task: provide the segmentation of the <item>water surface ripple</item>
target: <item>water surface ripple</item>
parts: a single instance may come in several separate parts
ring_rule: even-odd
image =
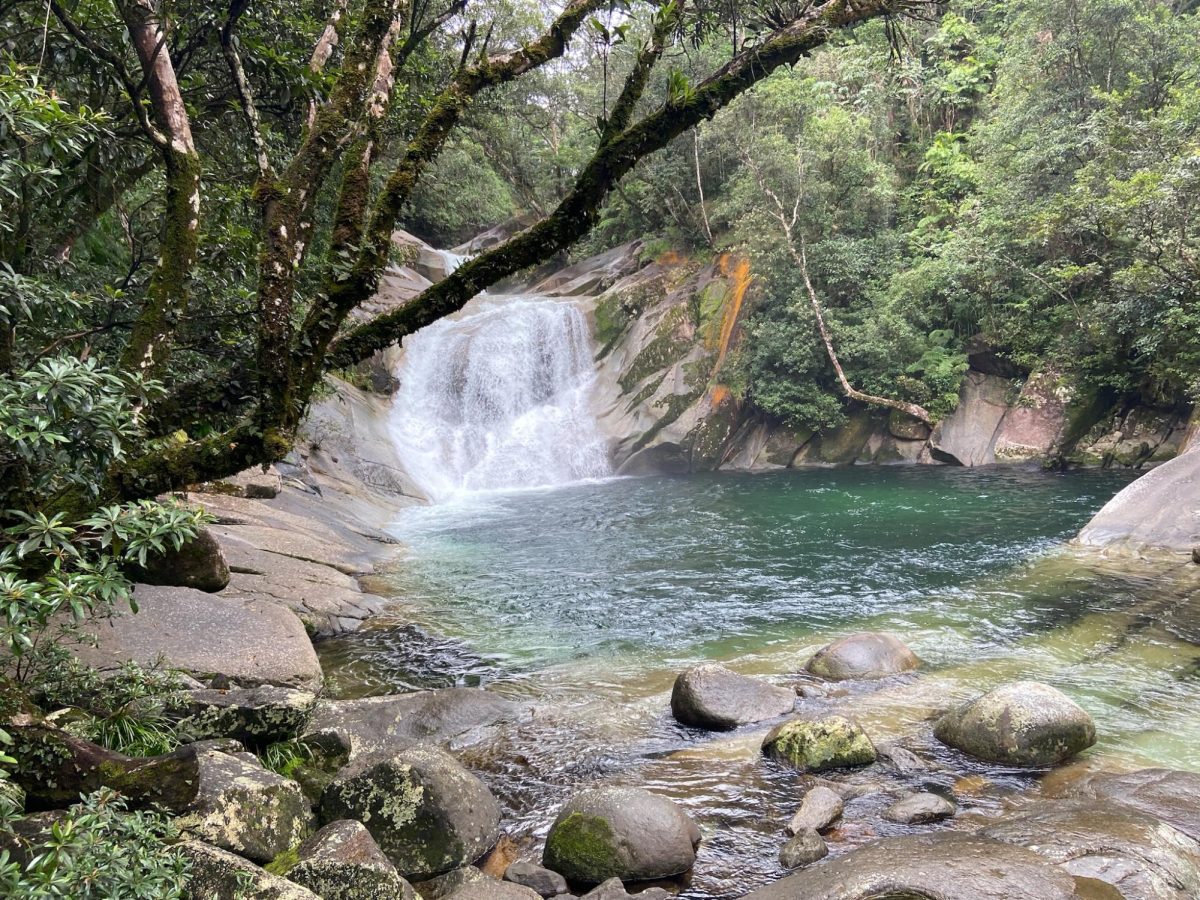
[[[410,510],[392,528],[406,549],[388,576],[395,607],[355,635],[321,644],[323,663],[344,696],[455,685],[481,685],[533,703],[536,715],[463,752],[503,799],[510,829],[535,851],[559,803],[574,786],[598,781],[644,785],[680,800],[700,821],[706,838],[687,896],[732,897],[782,874],[775,858],[800,792],[797,776],[758,758],[762,727],[715,736],[679,727],[666,712],[670,685],[680,668],[709,658],[780,683],[805,685],[802,665],[813,650],[838,635],[861,629],[886,629],[903,637],[927,664],[918,678],[828,690],[808,683],[804,705],[853,712],[880,745],[898,739],[944,768],[916,786],[954,791],[966,814],[994,815],[1010,792],[1029,788],[1030,776],[987,771],[935,745],[928,722],[941,709],[1006,679],[1034,677],[1064,688],[1095,715],[1102,738],[1085,765],[1163,764],[1200,770],[1200,616],[1196,594],[1138,561],[1110,563],[1062,550],[1062,544],[1130,478],[1126,473],[1057,474],[1027,469],[863,468],[605,480],[552,489],[469,494],[450,503]],[[836,854],[889,830],[878,817],[887,792],[856,800],[829,846]]]

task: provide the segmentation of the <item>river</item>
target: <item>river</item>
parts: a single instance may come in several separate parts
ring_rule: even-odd
[[[935,711],[1014,677],[1042,679],[1066,691],[1095,716],[1100,738],[1081,764],[1200,766],[1199,618],[1159,568],[1074,554],[1062,545],[1131,476],[1112,472],[1054,474],[1026,468],[859,467],[677,478],[599,479],[553,488],[463,492],[442,503],[408,510],[391,529],[406,548],[381,586],[395,599],[393,609],[356,634],[322,644],[322,662],[343,697],[454,685],[480,685],[532,703],[532,716],[463,752],[505,803],[508,830],[535,848],[570,788],[593,782],[638,784],[674,797],[695,816],[707,834],[687,897],[733,897],[783,874],[774,858],[798,793],[797,776],[758,758],[762,727],[717,736],[680,727],[670,717],[667,700],[675,673],[706,659],[808,691],[804,705],[853,712],[879,745],[894,740],[948,765],[944,773],[913,786],[955,791],[967,823],[1031,787],[1032,775],[976,768],[946,756],[928,734]],[[811,652],[837,635],[877,628],[899,634],[925,662],[924,675],[831,691],[803,678],[802,667]],[[881,832],[852,830],[831,840],[831,852],[841,853]]]

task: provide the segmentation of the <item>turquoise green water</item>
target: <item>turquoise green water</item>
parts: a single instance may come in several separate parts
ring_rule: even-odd
[[[573,785],[600,781],[647,785],[684,803],[707,831],[704,848],[688,893],[695,896],[734,896],[779,874],[774,858],[796,793],[795,778],[758,759],[759,728],[716,737],[678,728],[666,712],[671,681],[684,666],[707,658],[786,684],[795,683],[810,652],[838,635],[862,629],[888,629],[905,639],[926,663],[920,678],[825,693],[803,703],[853,713],[880,744],[896,739],[945,765],[944,790],[964,776],[987,775],[986,787],[960,799],[966,812],[994,812],[1008,793],[1030,789],[1029,777],[985,772],[944,754],[929,735],[929,719],[940,709],[1007,679],[1033,677],[1057,685],[1093,712],[1101,736],[1086,765],[1164,764],[1200,770],[1200,600],[1186,573],[1133,561],[1105,562],[1062,551],[1062,544],[1130,478],[1120,473],[1053,474],[1030,470],[926,468],[855,468],[597,482],[550,490],[475,495],[455,504],[409,510],[393,529],[406,548],[387,579],[395,608],[358,634],[322,645],[323,662],[346,696],[452,685],[482,685],[535,703],[534,721],[467,755],[502,797],[512,832],[535,850],[557,803]],[[873,822],[830,843],[835,854],[887,829]]]

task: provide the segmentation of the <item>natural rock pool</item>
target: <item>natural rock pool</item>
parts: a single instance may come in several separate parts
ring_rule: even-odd
[[[335,694],[354,696],[454,685],[481,685],[531,705],[520,721],[459,739],[459,758],[484,776],[504,805],[506,829],[535,850],[571,788],[595,782],[642,786],[678,800],[699,822],[705,838],[685,895],[734,897],[784,874],[776,858],[801,793],[800,776],[760,757],[766,724],[718,734],[686,729],[672,719],[667,701],[675,674],[706,659],[804,691],[801,706],[855,716],[879,747],[898,742],[932,763],[926,771],[901,775],[875,767],[836,777],[863,787],[828,842],[834,856],[878,836],[914,829],[886,823],[879,814],[900,787],[953,794],[961,811],[950,827],[967,827],[1090,769],[1160,765],[1200,771],[1200,602],[1194,568],[1077,553],[1062,546],[1131,476],[1119,472],[1052,474],[1033,469],[869,468],[599,481],[552,489],[466,495],[455,502],[408,510],[392,529],[405,547],[392,572],[372,588],[396,598],[392,609],[355,634],[319,645]],[[930,720],[938,711],[1009,679],[1040,679],[1065,691],[1094,716],[1100,740],[1093,749],[1039,784],[1039,773],[1006,771],[968,760],[933,741]],[[879,682],[820,684],[802,673],[811,653],[837,636],[867,628],[898,634],[925,662],[919,674]]]

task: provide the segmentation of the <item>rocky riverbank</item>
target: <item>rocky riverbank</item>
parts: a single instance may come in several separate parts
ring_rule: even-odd
[[[192,896],[199,898],[412,898],[469,900],[588,896],[594,900],[686,890],[691,869],[705,864],[706,847],[723,841],[720,823],[698,823],[673,800],[629,782],[568,789],[561,805],[540,810],[536,838],[512,838],[505,778],[555,778],[556,766],[504,756],[505,735],[556,714],[483,689],[457,688],[348,700],[331,699],[312,641],[355,629],[387,602],[368,589],[397,549],[383,528],[400,508],[420,501],[386,435],[386,397],[339,383],[311,416],[302,445],[284,465],[198,489],[190,498],[214,514],[209,551],[181,555],[154,579],[178,584],[138,585],[139,613],[96,624],[97,646],[80,654],[101,668],[131,659],[178,668],[191,679],[188,703],[175,712],[197,770],[194,794],[176,809],[193,869]],[[656,766],[686,765],[689,752],[717,754],[795,786],[787,810],[750,811],[786,823],[776,835],[780,865],[796,873],[756,890],[751,897],[843,900],[887,896],[987,898],[1185,898],[1200,895],[1200,774],[1137,767],[1087,754],[1097,729],[1083,704],[1047,685],[1014,679],[967,697],[952,695],[896,635],[830,635],[831,644],[766,679],[712,664],[682,672],[660,710],[683,728],[687,749],[660,756]],[[1200,492],[1194,491],[1197,451],[1163,465],[1117,498],[1080,536],[1085,544],[1164,550],[1180,566],[1200,540]],[[557,275],[544,291],[602,290],[606,278],[629,278],[617,253],[605,264]],[[261,755],[280,743],[305,748],[285,776],[263,767]],[[671,456],[654,437],[625,457],[664,460]],[[898,713],[886,727],[867,711],[883,704]],[[673,425],[642,420],[667,442]],[[1190,628],[1186,610],[1171,627]]]

